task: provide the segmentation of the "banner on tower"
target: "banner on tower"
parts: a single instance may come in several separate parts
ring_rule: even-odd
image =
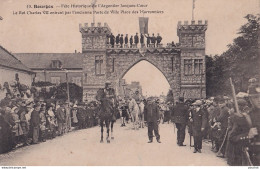
[[[139,21],[140,33],[144,34],[148,34],[148,22],[149,18],[147,17],[139,17]]]

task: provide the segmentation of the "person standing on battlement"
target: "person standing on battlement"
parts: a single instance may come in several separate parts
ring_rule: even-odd
[[[126,45],[128,45],[128,35],[127,33],[124,39]]]
[[[133,36],[131,36],[130,39],[130,48],[132,48],[133,40]]]
[[[141,47],[145,46],[144,45],[144,36],[141,32],[140,39]]]
[[[157,47],[158,47],[162,40],[162,38],[158,32],[157,39],[156,37],[157,45],[156,43]]]
[[[123,48],[123,43],[124,41],[123,34],[121,34],[120,41],[120,48]]]
[[[115,41],[115,37],[111,32],[110,39],[110,44],[112,47],[113,49],[114,47]]]
[[[155,47],[156,37],[155,38],[154,34],[153,32],[151,39],[151,43],[153,44],[153,47]]]
[[[137,46],[139,42],[139,37],[137,32],[136,35],[134,37],[134,42],[136,45]]]
[[[120,41],[120,35],[119,33],[116,37],[116,44],[118,47],[118,45]]]
[[[149,47],[151,41],[151,37],[149,35],[150,34],[145,35],[146,39],[147,37],[147,47]]]

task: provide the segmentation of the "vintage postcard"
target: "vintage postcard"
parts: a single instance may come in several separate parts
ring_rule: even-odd
[[[0,0],[0,166],[260,166],[260,128],[259,124],[260,116],[259,94],[260,62],[259,56],[260,0],[86,0]]]

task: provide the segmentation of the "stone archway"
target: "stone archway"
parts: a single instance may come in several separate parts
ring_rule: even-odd
[[[148,62],[157,68],[163,75],[168,82],[170,86],[174,93],[174,98],[176,99],[179,97],[180,93],[180,56],[178,52],[179,51],[172,50],[167,52],[162,50],[162,51],[155,50],[151,52],[147,49],[146,53],[140,54],[138,50],[136,53],[132,53],[131,50],[124,51],[123,49],[119,51],[112,51],[108,52],[107,59],[107,68],[108,72],[107,75],[107,79],[113,82],[114,87],[117,88],[120,86],[119,82],[126,73],[133,67],[137,64],[142,61],[146,61]]]

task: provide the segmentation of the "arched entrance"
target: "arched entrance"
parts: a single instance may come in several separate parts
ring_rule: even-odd
[[[150,96],[158,96],[165,95],[169,92],[170,87],[169,83],[162,71],[160,70],[151,63],[145,60],[140,60],[140,61],[131,67],[127,71],[122,73],[122,77],[119,81],[119,87],[117,91],[119,96],[123,97],[125,96],[129,96],[133,91],[134,93],[137,89],[143,96],[147,97]]]

